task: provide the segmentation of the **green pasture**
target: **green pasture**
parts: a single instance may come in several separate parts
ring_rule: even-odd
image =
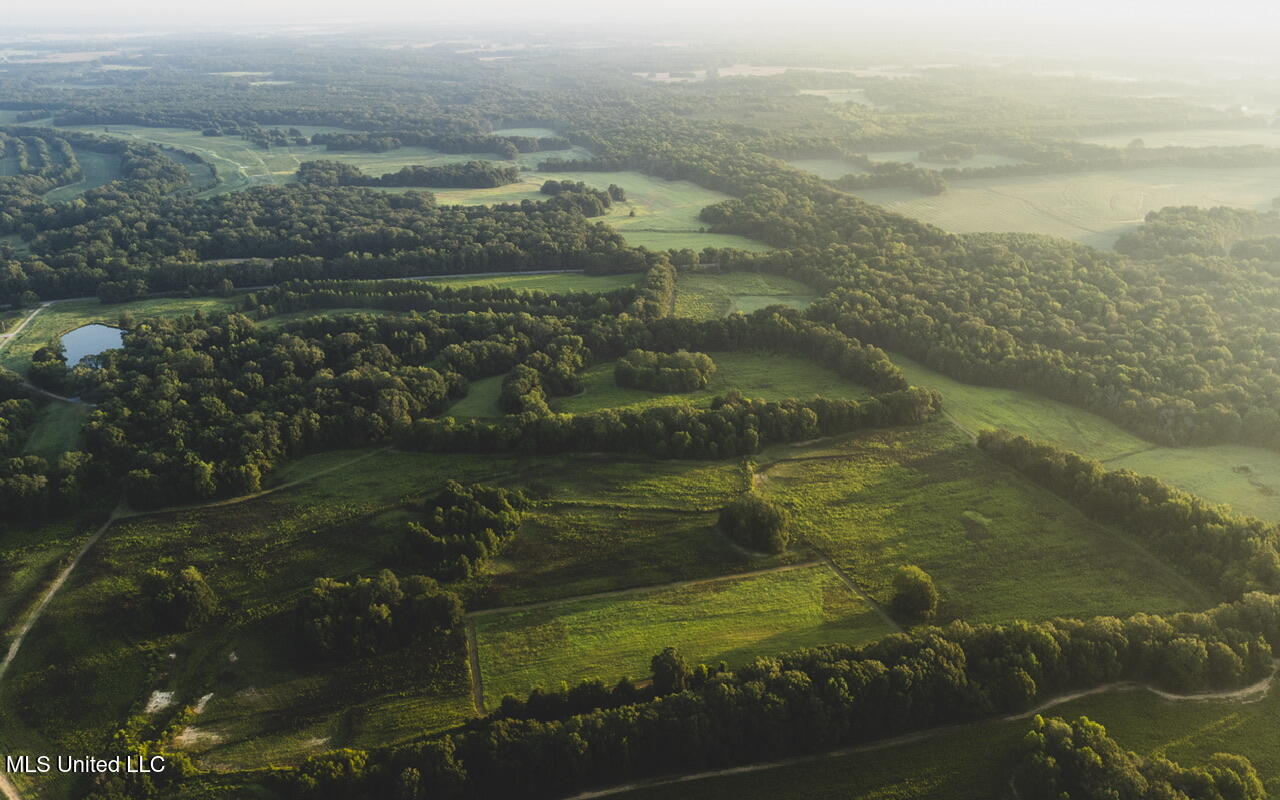
[[[866,432],[821,449],[761,462],[759,488],[767,498],[790,510],[796,537],[828,554],[882,604],[890,603],[892,575],[901,564],[917,564],[933,576],[943,597],[940,617],[995,622],[1145,611],[1152,613],[1207,607],[1209,600],[1201,591],[1125,533],[1090,521],[1078,510],[986,457],[950,424],[936,423]]]
[[[103,185],[119,178],[121,167],[121,159],[119,155],[110,153],[102,153],[80,149],[75,151],[77,160],[81,166],[83,177],[75,183],[55,188],[44,195],[44,201],[51,203],[69,200],[89,190]]]
[[[714,273],[702,272],[683,272],[678,277],[675,310],[676,315],[701,319],[715,319],[734,312],[748,313],[770,305],[779,304],[797,308],[804,308],[817,297],[814,291],[805,284],[784,277],[761,273],[739,272]]]
[[[1001,428],[1036,439],[1040,439],[1104,462],[1109,469],[1123,468],[1153,476],[1213,502],[1227,504],[1239,512],[1271,520],[1280,520],[1280,454],[1268,449],[1235,445],[1173,448],[1155,445],[1131,434],[1098,415],[1025,391],[971,385],[956,381],[896,353],[892,356],[912,384],[940,390],[944,398],[944,414],[972,435],[988,428]]]
[[[907,188],[867,189],[854,193],[866,201],[957,233],[988,231],[1039,233],[1063,237],[1101,248],[1110,248],[1119,235],[1140,225],[1148,212],[1168,206],[1232,206],[1262,210],[1269,208],[1280,183],[1280,166],[1243,169],[1177,167],[978,179],[953,181],[945,194],[927,197]]]
[[[1126,147],[1136,139],[1141,139],[1145,147],[1226,147],[1251,146],[1280,147],[1280,129],[1264,126],[1254,126],[1246,128],[1204,128],[1161,130],[1142,130],[1120,134],[1086,137],[1082,141],[1114,147]]]
[[[825,643],[871,641],[891,631],[886,624],[824,564],[781,571],[599,598],[581,598],[545,606],[474,617],[487,705],[507,694],[523,695],[535,687],[554,688],[596,676],[611,684],[623,676],[648,677],[650,657],[668,646],[676,646],[692,662],[743,664],[760,655]]]
[[[717,366],[706,388],[692,392],[666,394],[621,387],[615,383],[613,361],[589,368],[584,374],[585,391],[575,396],[553,399],[551,406],[557,411],[579,413],[611,408],[645,408],[684,403],[706,407],[714,398],[736,388],[748,397],[776,400],[791,398],[807,398],[817,395],[836,398],[860,399],[870,396],[866,389],[843,378],[834,372],[793,355],[762,352],[721,352],[709,354]]]
[[[41,456],[52,463],[63,452],[81,449],[83,426],[93,408],[87,404],[50,401],[41,409],[39,418],[30,433],[23,453]]]

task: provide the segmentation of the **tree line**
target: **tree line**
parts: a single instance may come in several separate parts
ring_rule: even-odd
[[[520,181],[519,167],[487,161],[472,161],[434,166],[408,165],[395,172],[376,177],[365,175],[359,167],[343,162],[320,160],[303,162],[297,172],[298,182],[318,186],[427,187],[456,188],[493,188]]]
[[[866,646],[835,645],[762,658],[736,671],[681,670],[677,659],[664,694],[629,705],[615,705],[614,692],[586,692],[578,699],[599,698],[603,706],[588,712],[570,704],[572,715],[543,719],[497,715],[463,730],[414,744],[371,751],[341,750],[310,758],[295,770],[279,774],[278,788],[288,799],[388,797],[410,782],[418,788],[407,797],[452,800],[512,795],[546,798],[673,773],[687,773],[809,753],[1023,710],[1052,695],[1122,680],[1151,681],[1164,688],[1181,692],[1237,688],[1271,673],[1273,647],[1280,642],[1280,597],[1255,593],[1203,613],[988,625],[957,623],[890,636]]]

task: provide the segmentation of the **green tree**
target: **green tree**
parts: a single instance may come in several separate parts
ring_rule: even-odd
[[[916,565],[903,565],[897,572],[893,580],[894,591],[892,606],[895,612],[906,618],[922,620],[932,618],[936,613],[939,601],[939,594],[930,575]]]

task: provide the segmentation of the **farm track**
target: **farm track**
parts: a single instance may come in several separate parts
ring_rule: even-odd
[[[849,589],[862,598],[865,603],[872,609],[896,632],[905,632],[901,625],[891,617],[877,601],[868,593],[842,568],[824,551],[807,542],[807,546],[819,554],[821,558],[842,581]]]
[[[1164,700],[1174,702],[1197,702],[1218,701],[1248,703],[1259,702],[1269,694],[1280,667],[1279,661],[1273,665],[1272,674],[1254,684],[1239,689],[1183,695],[1173,694],[1139,682],[1115,682],[1050,698],[1029,710],[993,718],[927,729],[874,742],[813,754],[772,761],[637,782],[578,793],[565,800],[590,800],[636,790],[657,788],[711,778],[760,772],[835,758],[890,749],[895,747],[934,739],[950,734],[970,730],[991,722],[1014,722],[1026,719],[1078,699],[1114,691],[1146,691]]]
[[[482,715],[486,714],[483,683],[480,667],[477,637],[473,620],[466,620],[464,624],[466,646],[474,706],[477,714]]]

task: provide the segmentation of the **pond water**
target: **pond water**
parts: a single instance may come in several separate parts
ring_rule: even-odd
[[[99,354],[107,350],[123,347],[123,329],[101,324],[89,324],[68,332],[62,337],[61,342],[65,348],[65,354],[68,366],[75,366],[85,357]]]

